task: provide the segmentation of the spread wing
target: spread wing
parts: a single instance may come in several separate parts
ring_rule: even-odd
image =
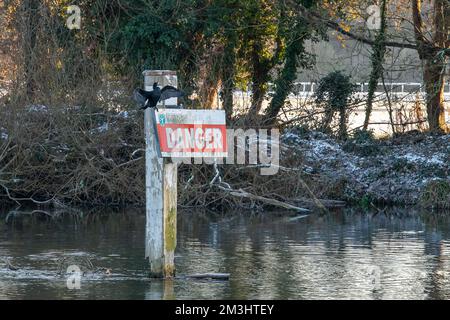
[[[139,88],[137,89],[139,93],[140,94],[146,98],[146,99],[150,99],[154,97],[154,92],[152,91],[146,91],[142,89]]]
[[[179,90],[172,86],[170,86],[168,85],[161,89],[161,95],[160,100],[162,101],[171,98],[176,98],[181,97],[185,95],[183,91]]]
[[[147,100],[147,98],[140,93],[141,89],[135,89],[133,93],[133,98],[140,106],[144,106]]]

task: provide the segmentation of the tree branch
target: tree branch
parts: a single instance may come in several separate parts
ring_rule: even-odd
[[[422,4],[421,0],[413,0],[411,1],[412,7],[411,5],[412,12],[414,31],[416,41],[417,45],[417,50],[420,58],[423,59],[424,55],[424,44],[427,43],[426,39],[423,34],[423,20],[421,14],[421,4]]]
[[[328,27],[332,29],[357,41],[373,46],[375,43],[375,41],[371,39],[365,37],[345,30],[336,22],[331,20],[324,17],[320,14],[310,9],[305,8],[303,5],[296,3],[297,6],[303,16],[311,22],[322,23]],[[416,39],[418,36],[422,40],[421,44],[424,46],[421,49],[418,45],[405,42],[389,41],[385,42],[385,45],[389,47],[405,48],[417,50],[420,54],[419,50],[423,50],[427,49],[435,51],[442,51],[445,55],[450,56],[450,50],[447,48],[438,47],[433,45],[426,40],[423,35],[421,31],[416,29]],[[413,0],[413,6],[414,2],[421,1],[419,0]],[[421,16],[420,19],[421,22]]]

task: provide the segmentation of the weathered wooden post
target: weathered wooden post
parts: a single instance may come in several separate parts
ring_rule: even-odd
[[[224,110],[187,110],[170,107],[177,106],[177,98],[171,98],[158,105],[158,111],[148,108],[145,111],[146,159],[146,255],[149,259],[151,277],[158,277],[172,278],[175,274],[174,255],[176,244],[177,201],[177,164],[172,162],[172,157],[178,159],[183,158],[194,159],[227,157],[227,136],[225,114]],[[153,84],[157,81],[160,88],[169,85],[177,87],[177,79],[176,72],[164,70],[155,70],[151,71],[144,71],[145,83],[145,91],[153,91]]]
[[[167,158],[163,160],[160,155],[159,144],[155,126],[156,122],[154,109],[146,108],[144,117],[145,125],[146,151],[146,257],[150,263],[150,273],[151,277],[171,277],[175,276],[174,253],[176,246],[177,195],[177,165],[169,162],[171,160]],[[177,87],[177,76],[175,71],[163,70],[143,71],[145,90],[149,91],[153,90],[153,83],[157,82],[160,87],[167,85],[171,85]],[[167,99],[164,103],[157,104],[159,108],[166,106],[177,105],[177,98]]]

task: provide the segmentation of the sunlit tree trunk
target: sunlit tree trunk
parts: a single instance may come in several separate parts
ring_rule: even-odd
[[[426,93],[426,103],[429,127],[431,131],[446,131],[444,100],[445,64],[435,58],[426,58],[424,62],[424,71],[423,76]]]
[[[435,132],[444,132],[448,130],[445,120],[444,97],[444,90],[446,58],[436,47],[444,48],[449,45],[448,34],[450,30],[450,21],[450,3],[446,0],[433,0],[434,17],[433,24],[434,33],[431,41],[424,36],[424,23],[422,19],[422,0],[412,0],[412,9],[415,32],[415,37],[418,49],[419,56],[423,63],[423,78],[425,86],[426,95],[427,117],[430,131]]]
[[[223,45],[217,44],[212,44],[212,49],[206,54],[199,72],[200,80],[199,96],[201,107],[207,109],[211,109],[217,107],[218,97],[219,88],[221,87],[221,81],[220,64],[223,57],[224,50]]]

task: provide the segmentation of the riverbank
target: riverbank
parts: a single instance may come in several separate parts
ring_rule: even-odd
[[[277,174],[270,176],[261,176],[260,169],[249,165],[219,165],[217,169],[210,165],[180,165],[179,170],[178,202],[181,207],[200,207],[222,210],[241,208],[256,210],[276,207],[283,203],[292,206],[309,208],[342,206],[344,201],[348,204],[360,204],[364,206],[382,204],[450,208],[450,136],[435,136],[418,133],[412,133],[393,138],[375,139],[367,134],[361,133],[344,142],[336,140],[322,133],[307,131],[296,128],[282,130],[280,150],[280,169]],[[3,202],[29,202],[54,205],[126,206],[130,205],[141,206],[145,204],[145,186],[144,135],[141,112],[136,111],[107,113],[97,110],[79,108],[65,109],[50,109],[44,106],[32,106],[19,112],[0,115],[5,120],[0,127],[0,196]]]
[[[398,205],[416,205],[431,207],[450,208],[450,135],[431,135],[414,132],[396,137],[383,139],[374,139],[367,135],[361,134],[345,142],[339,142],[319,132],[301,132],[297,130],[292,130],[283,134],[283,141],[304,155],[304,170],[326,176],[337,183],[339,180],[342,185],[338,199],[362,203],[371,202]]]

